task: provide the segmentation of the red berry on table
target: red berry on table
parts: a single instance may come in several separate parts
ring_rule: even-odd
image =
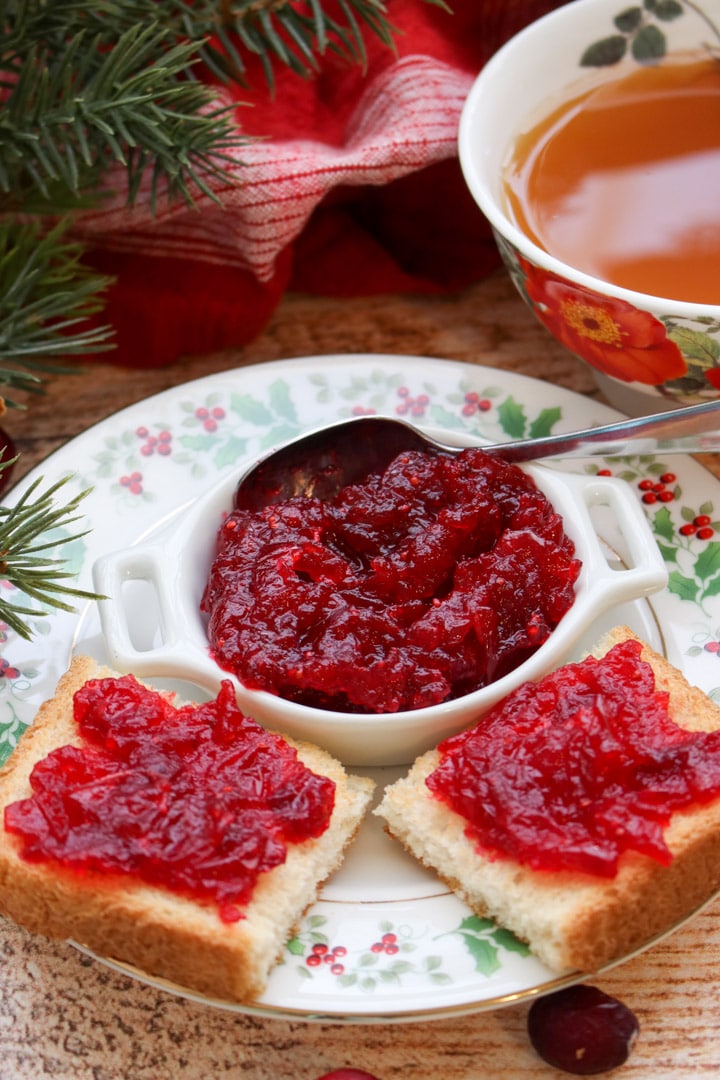
[[[577,985],[542,997],[533,1002],[528,1014],[528,1034],[532,1045],[542,1059],[552,1066],[577,1075],[589,1075],[617,1068],[626,1061],[639,1031],[638,1021],[630,1009],[621,1002],[593,986]]]
[[[319,1080],[379,1080],[374,1075],[362,1070],[350,1068],[341,1068],[324,1074],[316,1079]]]

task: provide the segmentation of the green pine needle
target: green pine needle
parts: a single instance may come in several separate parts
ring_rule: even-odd
[[[75,610],[69,599],[100,599],[97,595],[66,583],[74,575],[64,567],[64,560],[50,557],[48,552],[83,537],[88,530],[58,536],[55,530],[65,530],[81,519],[77,509],[90,490],[83,491],[58,508],[54,498],[70,477],[65,477],[40,492],[41,478],[36,479],[12,508],[0,507],[0,578],[19,590],[30,600],[34,600],[45,607],[69,611]],[[48,610],[8,600],[4,592],[0,596],[0,620],[24,639],[31,639],[32,633],[26,618],[48,616]],[[0,470],[9,466],[11,461],[0,463]]]
[[[108,326],[88,327],[87,319],[102,309],[104,291],[111,279],[88,270],[82,263],[82,245],[66,239],[70,220],[64,219],[48,231],[43,231],[40,221],[0,221],[0,382],[9,388],[38,393],[43,389],[40,373],[68,371],[53,364],[51,357],[79,355],[113,348],[113,330]],[[6,398],[8,406],[17,403]]]
[[[212,89],[186,77],[189,68],[199,60],[197,42],[171,43],[167,29],[154,22],[129,27],[108,49],[101,34],[80,30],[57,51],[51,39],[31,44],[0,112],[0,191],[11,205],[22,191],[35,188],[50,208],[54,192],[62,189],[80,205],[90,191],[97,199],[104,175],[114,163],[126,167],[129,203],[133,202],[147,170],[151,174],[154,193],[165,187],[168,200],[179,196],[193,203],[192,188],[196,184],[207,190],[203,176],[220,174],[229,149],[245,141],[235,132],[230,110],[211,109]]]

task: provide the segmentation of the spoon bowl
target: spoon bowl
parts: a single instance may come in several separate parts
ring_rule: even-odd
[[[463,448],[433,438],[406,421],[393,417],[372,415],[353,418],[317,429],[281,446],[251,465],[239,479],[233,501],[238,509],[255,510],[297,495],[330,499],[345,485],[362,480],[374,472],[381,471],[400,453],[410,451],[457,453]],[[608,425],[534,439],[519,440],[481,446],[485,452],[514,463],[553,458],[622,456],[651,453],[660,450],[666,453],[710,452],[720,450],[720,404],[718,400],[633,419],[625,419]]]

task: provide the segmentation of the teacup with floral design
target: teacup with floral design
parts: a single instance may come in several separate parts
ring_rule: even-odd
[[[519,292],[544,326],[568,349],[591,366],[597,383],[611,403],[633,415],[659,411],[720,396],[720,264],[717,268],[717,302],[709,303],[654,295],[614,284],[557,258],[524,233],[509,208],[505,180],[507,164],[518,136],[527,132],[545,112],[589,85],[623,76],[640,65],[660,65],[680,56],[706,54],[720,66],[720,0],[639,0],[628,5],[616,0],[574,0],[526,27],[491,58],[474,83],[463,110],[459,135],[460,160],[470,192],[492,226],[504,262]]]

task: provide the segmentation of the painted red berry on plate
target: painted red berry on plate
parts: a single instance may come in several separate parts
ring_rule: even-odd
[[[528,1014],[528,1034],[532,1045],[542,1059],[552,1066],[577,1075],[589,1075],[607,1071],[618,1067],[626,1061],[639,1031],[638,1021],[630,1009],[621,1002],[592,986],[580,985],[566,988],[533,1001]]]

